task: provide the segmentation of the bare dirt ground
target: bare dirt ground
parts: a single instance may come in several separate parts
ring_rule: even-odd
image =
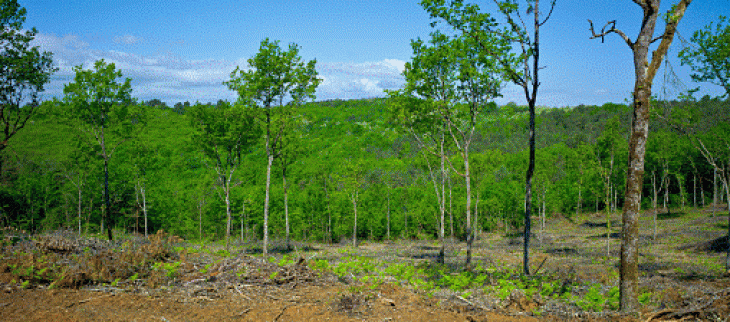
[[[618,281],[619,215],[613,215],[610,232],[605,214],[590,214],[570,219],[558,216],[548,219],[543,229],[537,218],[532,253],[533,273],[544,278],[538,282],[518,276],[521,265],[522,238],[513,232],[504,230],[481,234],[475,246],[474,261],[479,268],[466,285],[442,284],[446,277],[463,277],[465,245],[459,242],[448,242],[446,264],[440,280],[392,276],[393,266],[430,268],[440,245],[434,241],[365,242],[358,247],[299,242],[291,252],[276,245],[272,258],[261,257],[258,244],[239,244],[226,251],[223,246],[192,244],[165,234],[158,234],[148,239],[130,236],[111,243],[62,232],[32,237],[6,229],[0,261],[0,321],[440,321],[730,321],[730,281],[723,267],[727,217],[708,215],[707,211],[663,213],[658,216],[655,238],[653,215],[642,216],[640,264],[643,309],[640,317],[620,315],[611,301]],[[570,285],[559,297],[557,291],[546,292],[546,285]],[[424,280],[441,286],[423,287]]]

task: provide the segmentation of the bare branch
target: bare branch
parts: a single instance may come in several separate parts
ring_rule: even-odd
[[[554,9],[556,2],[557,1],[553,0],[551,3],[551,8],[547,16],[542,22],[538,24],[538,26],[542,26],[543,25],[547,22],[551,15]]]
[[[604,38],[607,34],[611,33],[615,33],[622,37],[629,47],[633,50],[634,44],[625,33],[620,30],[615,28],[616,20],[609,21],[603,27],[600,34],[596,34],[594,28],[593,22],[589,18],[588,21],[590,25],[590,30],[593,36],[588,39],[601,38],[604,43]],[[605,29],[610,26],[608,30]]]

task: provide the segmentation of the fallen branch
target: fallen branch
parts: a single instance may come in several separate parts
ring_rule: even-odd
[[[455,295],[455,297],[463,301],[469,305],[477,307],[475,306],[477,305],[475,305],[470,301],[461,296],[457,295]]]
[[[234,285],[234,289],[243,297],[248,300],[251,301],[251,298],[243,294],[238,288],[238,286]]]
[[[116,295],[113,293],[111,294],[107,294],[102,296],[91,298],[90,298],[73,303],[70,304],[65,307],[68,308],[78,304],[82,304],[93,300],[100,299],[113,296]]]
[[[278,321],[288,308],[292,306],[293,305],[288,305],[284,307],[279,314],[275,317],[274,321]]]

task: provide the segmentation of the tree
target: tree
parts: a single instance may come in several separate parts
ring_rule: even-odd
[[[2,128],[2,136],[0,136],[0,151],[4,150],[8,145],[11,138],[24,127],[33,114],[38,105],[40,92],[44,91],[44,85],[50,81],[50,75],[58,69],[53,67],[52,54],[48,52],[40,52],[38,46],[30,46],[38,31],[34,27],[29,30],[23,29],[27,11],[18,4],[17,0],[5,0],[0,3],[0,25],[2,29],[0,36],[0,120]],[[20,108],[23,103],[27,103],[24,108]]]
[[[538,79],[540,50],[540,27],[546,23],[551,15],[555,6],[555,0],[551,1],[550,9],[546,17],[541,22],[540,0],[527,1],[527,15],[532,14],[534,18],[531,37],[527,26],[521,16],[518,3],[514,0],[494,1],[508,23],[503,29],[489,13],[480,13],[477,5],[470,4],[464,5],[463,0],[451,0],[449,6],[445,6],[445,0],[422,0],[421,4],[430,14],[432,18],[440,18],[444,20],[455,29],[474,41],[483,55],[495,61],[502,76],[523,89],[529,112],[529,157],[525,185],[525,202],[523,258],[523,270],[525,274],[530,275],[529,260],[529,244],[531,231],[532,181],[535,165],[535,108],[538,90],[540,84]],[[515,45],[519,46],[518,54],[511,51]]]
[[[302,118],[292,118],[292,120],[285,125],[289,128],[284,129],[284,132],[281,138],[278,161],[282,171],[282,175],[284,198],[285,233],[286,245],[287,250],[291,249],[290,229],[289,206],[289,184],[287,181],[287,170],[289,170],[291,165],[295,163],[297,159],[303,152],[302,141],[303,139],[299,130],[302,122]]]
[[[257,136],[256,128],[253,117],[243,107],[232,107],[229,103],[213,107],[197,104],[189,111],[195,132],[193,140],[204,153],[208,160],[213,162],[212,168],[216,171],[218,185],[221,189],[219,196],[226,206],[226,249],[229,245],[232,223],[230,192],[232,186],[237,184],[233,182],[233,177],[245,153]]]
[[[281,149],[282,139],[287,123],[291,121],[294,107],[298,106],[308,99],[314,99],[316,88],[321,80],[317,78],[317,73],[315,69],[316,60],[311,60],[305,64],[299,55],[299,46],[292,43],[286,51],[282,51],[278,41],[271,41],[267,38],[262,41],[258,53],[248,60],[249,69],[242,69],[238,66],[231,74],[231,80],[224,83],[232,90],[236,91],[239,96],[239,103],[255,110],[258,119],[262,124],[264,130],[265,148],[267,157],[266,190],[264,205],[264,219],[263,228],[264,238],[263,253],[268,255],[268,222],[270,198],[271,170],[274,159],[278,157]]]
[[[611,33],[619,35],[632,51],[636,76],[633,94],[633,117],[631,135],[629,139],[629,150],[627,180],[622,219],[622,238],[620,272],[620,310],[624,312],[635,312],[639,310],[638,293],[638,254],[639,220],[644,170],[644,162],[649,129],[650,103],[653,80],[659,67],[673,40],[677,26],[684,15],[686,8],[693,0],[680,0],[665,14],[666,22],[664,33],[654,38],[654,32],[659,14],[660,0],[633,0],[643,10],[643,16],[640,33],[634,42],[622,31],[615,28],[616,20],[609,21],[598,34],[594,31],[593,22],[589,20],[592,35],[590,39],[602,38]],[[650,45],[657,41],[661,41],[649,61],[648,54]]]
[[[403,73],[407,83],[403,93],[391,92],[394,96],[405,95],[404,102],[395,103],[394,113],[418,142],[421,148],[440,158],[441,163],[440,176],[440,190],[427,156],[425,155],[430,177],[435,189],[440,212],[439,237],[442,245],[439,255],[439,261],[443,261],[445,243],[444,239],[445,221],[445,163],[447,159],[451,169],[465,178],[466,193],[467,267],[471,264],[471,248],[474,236],[472,229],[471,204],[471,181],[472,177],[469,166],[469,153],[476,129],[477,119],[489,109],[487,100],[497,96],[500,88],[500,80],[495,75],[495,67],[492,60],[476,51],[477,46],[467,37],[449,37],[437,31],[431,34],[430,44],[426,45],[420,39],[412,42],[414,53],[413,62],[407,63]],[[463,170],[455,168],[444,149],[447,138],[452,142],[462,159]]]
[[[727,17],[721,15],[717,24],[713,26],[713,21],[702,29],[694,32],[691,40],[696,47],[687,47],[680,51],[679,55],[682,65],[689,65],[693,72],[691,75],[692,80],[698,82],[709,82],[721,86],[725,89],[725,96],[730,96],[730,24],[727,24]]]
[[[74,67],[75,75],[74,81],[64,86],[65,101],[70,105],[73,118],[78,121],[79,135],[81,141],[87,144],[95,154],[103,160],[104,168],[104,197],[108,238],[113,240],[112,231],[114,223],[109,196],[109,161],[118,147],[131,138],[134,132],[133,127],[144,122],[143,114],[132,106],[131,89],[131,79],[127,78],[122,84],[116,80],[122,77],[122,71],[116,69],[113,63],[107,64],[104,60],[100,60],[95,63],[93,70],[84,70],[82,65]]]
[[[712,167],[716,178],[719,178],[724,187],[728,205],[728,246],[726,250],[726,256],[725,267],[726,271],[730,271],[730,140],[727,135],[730,128],[727,124],[723,124],[716,127],[713,132],[709,132],[703,143],[702,138],[698,137],[692,141],[693,145],[699,150],[707,162]],[[713,211],[717,206],[713,204]]]

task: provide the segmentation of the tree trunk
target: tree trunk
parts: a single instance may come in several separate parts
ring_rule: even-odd
[[[453,241],[454,235],[454,229],[453,210],[452,197],[453,187],[451,183],[451,178],[450,173],[448,177],[449,187],[449,207],[450,227],[450,234]]]
[[[202,212],[203,206],[205,203],[205,197],[203,196],[204,197],[200,200],[198,200],[199,216],[199,240],[203,241],[202,240]]]
[[[223,179],[225,197],[226,211],[226,250],[228,250],[229,246],[231,230],[232,221],[231,217],[230,196],[230,177]]]
[[[146,190],[145,183],[143,183],[141,188],[141,192],[143,203],[144,224],[145,230],[145,237],[148,237],[148,216],[146,204]]]
[[[79,185],[78,190],[78,232],[80,236],[82,227],[81,220],[82,214],[81,216],[82,202],[82,187],[83,186]]]
[[[327,231],[326,238],[328,239],[328,243],[332,245],[332,224],[330,206],[330,201],[327,188],[327,178],[325,175],[324,180],[324,184],[325,196],[327,203],[327,221],[328,219],[327,227]]]
[[[268,255],[268,228],[269,208],[270,192],[271,174],[271,170],[273,162],[273,154],[269,153],[268,157],[266,178],[265,199],[264,211],[263,232],[263,252],[264,256]]]
[[[352,200],[354,213],[353,230],[353,247],[357,247],[357,201],[358,195],[357,191],[351,196]]]
[[[469,165],[469,159],[468,146],[464,148],[463,154],[465,170],[464,174],[465,178],[466,190],[466,225],[467,243],[466,260],[465,265],[468,270],[472,269],[471,268],[472,250],[472,246],[474,238],[473,230],[471,219],[471,185]]]
[[[581,212],[582,200],[582,170],[581,172],[581,176],[579,180],[579,187],[578,200],[576,210],[576,215],[577,215]]]
[[[387,231],[386,229],[387,239],[389,240],[391,239],[390,228],[390,215],[391,211],[390,206],[390,199],[391,191],[390,186],[388,186],[387,205]]]
[[[289,250],[291,249],[290,236],[290,225],[289,221],[288,202],[288,188],[286,180],[286,167],[282,171],[283,179],[284,199],[285,221],[286,249]]]
[[[725,256],[725,271],[730,272],[730,188],[728,188],[728,181],[730,181],[730,172],[729,170],[725,176],[725,196],[727,196],[728,203],[727,208],[727,248]],[[730,163],[728,163],[729,168],[730,167]]]
[[[109,240],[113,240],[112,228],[114,224],[113,215],[112,215],[110,199],[109,195],[108,172],[108,158],[104,158],[104,184],[105,206],[105,211],[107,222],[107,234]]]
[[[655,172],[652,172],[652,178],[653,196],[653,200],[652,204],[653,208],[653,227],[654,225],[653,234],[653,240],[656,240],[657,230],[657,204],[658,192],[656,186],[656,179]]]
[[[717,169],[713,167],[713,196],[712,213],[712,217],[716,217],[717,199]]]
[[[242,202],[242,211],[240,219],[240,240],[242,244],[244,241],[244,226],[245,208],[245,202],[246,201]]]
[[[649,102],[651,95],[651,80],[644,80],[644,72],[639,73],[644,70],[643,64],[646,63],[646,49],[642,51],[634,51],[635,63],[637,70],[637,80],[634,91],[634,109],[631,138],[629,144],[629,162],[627,178],[626,197],[623,210],[623,215],[620,278],[620,301],[621,311],[628,312],[636,312],[639,308],[638,297],[638,255],[639,219],[641,199],[641,193],[643,182],[645,149],[648,136],[649,114]]]
[[[524,229],[523,260],[523,271],[525,275],[530,275],[529,258],[529,249],[531,230],[532,187],[532,183],[535,165],[535,104],[534,100],[530,100],[528,105],[530,113],[529,122],[529,161],[528,168],[526,173],[525,204]]]
[[[696,176],[697,175],[693,174],[693,207],[696,208],[697,208],[696,191]]]

